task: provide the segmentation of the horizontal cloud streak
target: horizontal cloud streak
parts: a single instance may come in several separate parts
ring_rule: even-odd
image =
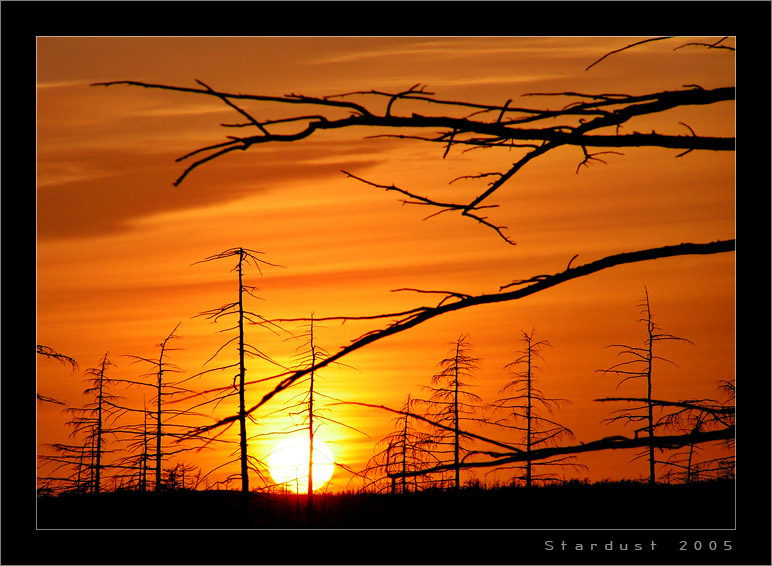
[[[275,186],[296,181],[326,178],[341,175],[340,170],[353,167],[363,171],[375,163],[374,159],[329,159],[317,164],[303,159],[280,158],[269,151],[270,159],[261,159],[260,155],[239,156],[239,160],[223,160],[217,168],[201,170],[196,179],[176,189],[171,184],[180,169],[173,155],[129,156],[108,151],[103,153],[99,168],[89,167],[90,160],[78,167],[76,160],[64,160],[59,165],[49,163],[41,167],[48,172],[39,181],[37,200],[38,238],[42,240],[97,237],[132,229],[132,221],[144,217],[224,203],[271,190]],[[142,163],[142,167],[127,175],[126,169],[134,163]],[[169,180],[167,186],[158,182],[165,176]],[[121,162],[121,166],[111,169],[111,163]]]

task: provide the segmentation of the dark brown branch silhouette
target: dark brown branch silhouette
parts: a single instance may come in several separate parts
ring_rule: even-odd
[[[38,344],[36,347],[36,354],[52,359],[56,360],[65,365],[71,366],[70,367],[73,372],[79,368],[76,360],[66,355],[60,353],[48,346]],[[51,397],[36,393],[36,397],[38,401],[54,404],[65,405],[63,402]]]
[[[651,38],[635,42],[624,47],[617,49],[611,51],[605,54],[601,57],[585,68],[585,70],[588,70],[610,56],[643,44],[662,40],[669,39],[673,36],[668,36],[666,37],[661,37]]]
[[[638,41],[627,45],[621,48],[613,50],[605,54],[584,69],[587,71],[610,56],[633,48],[643,44],[670,39],[673,39],[673,36],[666,36],[662,37],[656,37]],[[725,36],[711,44],[700,42],[692,42],[684,44],[674,48],[673,51],[689,46],[698,46],[717,49],[725,49],[731,51],[735,51],[735,48],[721,44],[729,37]]]
[[[514,446],[464,430],[458,431],[462,436],[484,442],[505,449],[507,452],[477,451],[477,453],[490,455],[492,459],[487,461],[463,462],[457,465],[464,469],[495,467],[513,463],[543,460],[555,457],[595,451],[640,448],[651,444],[656,447],[673,449],[688,445],[723,440],[732,440],[735,436],[735,425],[732,424],[720,429],[707,431],[694,431],[688,434],[661,436],[653,438],[630,438],[622,436],[613,436],[594,441],[568,446],[552,446],[526,451]],[[454,428],[435,421],[407,410],[398,410],[386,406],[359,402],[344,402],[347,404],[382,410],[416,419],[434,427],[454,432]],[[418,470],[391,473],[388,477],[399,478],[422,476],[433,473],[455,469],[456,463],[438,465]]]
[[[353,316],[316,318],[317,321],[332,320],[348,321],[353,320],[370,320],[401,317],[385,328],[368,332],[334,354],[321,361],[314,366],[291,372],[286,372],[274,377],[282,380],[256,404],[247,410],[245,414],[250,414],[269,401],[273,396],[289,387],[302,377],[340,359],[345,356],[369,344],[407,330],[438,316],[455,311],[482,305],[521,299],[565,282],[616,266],[621,265],[663,258],[697,254],[701,255],[730,252],[735,250],[735,239],[702,243],[686,243],[617,254],[613,255],[551,275],[543,275],[505,285],[499,293],[464,296],[453,302],[442,301],[440,305],[432,307],[423,306],[401,312],[366,316]],[[228,417],[210,425],[199,428],[197,432],[202,433],[233,422],[238,419],[237,415]],[[508,291],[502,290],[512,286],[519,286],[525,283],[531,283],[524,287]],[[307,319],[283,319],[278,322],[305,320]]]
[[[545,460],[561,456],[566,456],[595,451],[639,448],[651,446],[664,449],[674,449],[709,442],[735,439],[735,425],[722,422],[724,428],[707,431],[696,429],[687,434],[662,436],[651,438],[630,438],[622,436],[613,436],[578,445],[546,447],[527,451],[501,442],[462,430],[458,431],[463,436],[505,448],[508,452],[498,452],[477,450],[476,454],[486,454],[493,459],[487,461],[465,462],[458,464],[442,464],[417,470],[395,472],[388,474],[393,480],[426,475],[456,469],[482,468],[499,467],[507,464]],[[354,402],[347,402],[349,404],[373,408],[411,417],[427,423],[432,426],[450,431],[452,428],[406,410],[397,410],[382,405]],[[687,402],[679,403],[660,402],[664,405],[696,407],[702,408],[706,406]],[[713,412],[733,411],[732,407]],[[710,411],[714,411],[715,407],[706,407]]]
[[[675,48],[674,47],[674,51],[685,47],[692,46],[706,47],[710,49],[722,49],[730,51],[734,51],[737,50],[733,47],[721,44],[729,38],[726,36],[711,44],[706,43],[702,42],[692,42],[684,44]]]
[[[183,87],[137,81],[124,80],[96,83],[91,86],[109,86],[122,85],[165,90],[215,97],[247,119],[246,124],[223,124],[224,127],[257,128],[255,135],[226,136],[226,141],[198,148],[178,158],[178,162],[192,160],[173,184],[177,187],[196,168],[233,151],[244,151],[258,144],[299,141],[320,131],[358,127],[377,128],[391,132],[407,129],[441,131],[431,137],[391,133],[379,134],[370,138],[390,137],[419,140],[442,145],[444,159],[453,147],[472,149],[489,148],[522,149],[526,152],[504,172],[484,174],[498,177],[468,202],[445,202],[391,185],[369,181],[345,171],[345,175],[371,186],[404,194],[403,204],[430,206],[442,212],[457,212],[494,231],[509,244],[515,244],[504,232],[506,228],[479,214],[481,209],[496,205],[481,205],[528,163],[559,147],[567,146],[581,149],[584,157],[576,171],[593,161],[602,162],[598,155],[613,153],[609,148],[653,147],[680,150],[678,157],[695,150],[732,151],[735,146],[734,138],[694,135],[671,135],[652,131],[620,134],[619,128],[633,118],[652,115],[683,106],[708,105],[735,99],[735,87],[707,89],[692,84],[675,91],[662,91],[636,96],[625,94],[589,94],[570,92],[525,94],[571,97],[578,100],[559,109],[513,107],[509,99],[503,106],[437,99],[419,83],[402,92],[354,91],[320,98],[296,94],[281,96],[254,95],[219,91],[197,79],[202,88]],[[312,106],[322,113],[301,114],[273,119],[258,120],[234,101]],[[438,106],[468,113],[460,117],[419,113],[417,105]],[[385,102],[385,110],[379,111],[349,100],[353,96]],[[652,38],[611,52],[592,64],[588,69],[610,55],[641,44],[666,38]],[[276,124],[297,124],[296,130],[288,132],[273,131]],[[401,115],[394,111],[397,101],[406,107]],[[593,132],[609,128],[617,129],[613,134]],[[606,148],[606,151],[590,152],[587,148]],[[555,119],[572,119],[556,126]],[[484,176],[464,176],[471,179],[480,179]]]
[[[490,467],[529,460],[540,460],[561,455],[576,454],[596,451],[640,448],[652,445],[657,448],[673,449],[682,447],[687,445],[733,439],[735,435],[735,426],[730,426],[722,429],[703,432],[698,432],[679,435],[659,436],[653,439],[645,438],[630,438],[622,436],[613,436],[590,442],[577,445],[556,447],[548,447],[535,450],[528,454],[524,453],[510,454],[490,454],[497,457],[492,461],[472,462],[467,462],[461,465],[466,468],[479,468]],[[418,472],[406,472],[407,476],[443,471],[448,469],[448,465],[442,465],[429,469],[425,469]],[[394,477],[402,477],[397,472]]]
[[[36,354],[49,358],[54,359],[65,365],[68,365],[74,371],[78,369],[78,364],[76,360],[66,355],[60,353],[50,347],[42,345],[36,345]]]

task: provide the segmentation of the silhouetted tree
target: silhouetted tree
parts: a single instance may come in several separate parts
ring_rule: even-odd
[[[314,462],[316,461],[315,440],[317,433],[322,426],[338,428],[343,427],[364,434],[361,430],[346,424],[330,416],[330,404],[345,404],[345,402],[322,392],[319,386],[319,373],[314,369],[305,377],[294,385],[299,392],[288,399],[287,403],[274,413],[290,416],[294,423],[288,429],[267,434],[291,435],[300,433],[308,437],[308,470],[305,478],[301,477],[296,479],[306,481],[307,504],[309,524],[313,522],[314,506]],[[291,338],[303,340],[296,350],[292,366],[296,368],[315,368],[319,361],[329,356],[328,352],[320,346],[316,334],[317,328],[313,313],[304,326],[305,331]],[[336,466],[348,468],[340,462],[335,462]]]
[[[314,438],[322,420],[322,411],[318,404],[319,393],[316,387],[317,370],[312,369],[306,377],[295,385],[301,391],[289,399],[288,404],[276,413],[287,414],[297,421],[290,429],[277,432],[283,435],[288,434],[305,433],[308,438],[308,466],[307,475],[305,479],[308,499],[309,518],[313,512],[313,492]],[[304,340],[302,345],[296,350],[295,367],[309,368],[315,368],[317,361],[329,355],[326,351],[315,342],[313,312],[308,324],[308,330],[298,337]]]
[[[108,376],[108,371],[116,365],[109,360],[108,354],[105,354],[97,367],[87,369],[85,373],[90,376],[84,394],[93,397],[93,401],[80,408],[69,408],[65,410],[73,416],[68,423],[74,428],[70,436],[82,436],[87,447],[81,454],[88,454],[90,461],[87,467],[91,473],[91,491],[98,494],[101,488],[102,470],[106,467],[103,460],[106,450],[104,446],[106,436],[115,435],[115,431],[109,427],[127,410],[117,404],[119,397],[113,394],[109,389],[117,382]]]
[[[542,359],[541,350],[552,345],[546,340],[534,341],[534,330],[530,334],[522,330],[521,340],[525,348],[518,352],[516,359],[505,367],[511,371],[513,378],[498,393],[508,396],[498,399],[493,405],[494,409],[503,410],[507,416],[494,422],[498,425],[516,431],[521,434],[522,441],[516,446],[524,447],[526,455],[530,455],[535,449],[556,444],[561,438],[573,438],[573,432],[566,427],[541,415],[541,409],[550,412],[569,401],[565,399],[549,398],[536,386],[536,360]],[[552,479],[551,475],[533,474],[533,468],[538,465],[527,459],[524,465],[524,480],[526,487],[531,487],[533,480],[543,480]],[[581,467],[572,461],[570,456],[540,461],[538,467],[566,466]]]
[[[236,326],[227,328],[220,332],[236,330],[237,334],[222,345],[204,365],[211,361],[224,349],[235,342],[238,358],[234,363],[210,369],[196,375],[199,376],[212,371],[237,370],[232,386],[213,400],[217,403],[232,395],[238,395],[238,410],[237,421],[239,425],[239,452],[241,491],[245,494],[249,492],[249,478],[250,460],[252,470],[260,473],[257,467],[257,461],[248,454],[247,420],[254,422],[246,407],[246,358],[256,358],[278,365],[274,360],[246,341],[245,324],[279,327],[261,316],[245,309],[245,295],[256,297],[257,287],[244,284],[244,267],[251,263],[262,276],[261,265],[280,267],[257,257],[261,252],[238,247],[229,249],[201,260],[197,264],[231,258],[236,258],[236,266],[231,270],[237,272],[238,285],[237,290],[237,300],[212,309],[201,312],[197,316],[204,317],[216,323],[221,317],[230,316],[237,318]]]
[[[656,427],[678,431],[688,434],[696,434],[709,430],[713,430],[735,426],[735,414],[734,399],[735,389],[733,381],[721,381],[718,387],[727,397],[722,401],[711,399],[692,399],[673,402],[655,401],[662,409],[664,414],[659,418]],[[710,477],[723,477],[732,475],[734,467],[734,454],[700,461],[699,454],[703,450],[701,445],[691,442],[683,450],[677,451],[660,463],[668,467],[668,474],[676,478],[688,483]],[[722,441],[729,450],[733,447],[734,439]],[[670,474],[671,469],[676,471]]]
[[[89,463],[91,456],[91,440],[77,444],[54,443],[47,445],[53,452],[53,454],[42,453],[37,456],[44,466],[51,466],[45,475],[38,475],[38,488],[39,492],[50,494],[59,491],[73,491],[77,493],[89,492],[93,486],[93,468],[90,468]]]
[[[321,419],[320,410],[315,403],[319,393],[315,390],[316,380],[316,371],[312,369],[306,380],[307,383],[300,382],[301,386],[307,385],[304,389],[300,403],[296,406],[301,416],[308,434],[309,446],[307,489],[309,505],[309,509],[312,509],[313,486],[314,438],[318,425],[314,422]],[[312,313],[308,331],[306,335],[308,340],[307,345],[300,353],[297,366],[315,368],[318,359],[330,355],[314,342],[314,322]]]
[[[195,411],[196,406],[180,408],[174,403],[183,396],[195,397],[194,392],[183,385],[192,377],[178,379],[169,376],[184,373],[178,366],[169,361],[170,354],[181,349],[172,347],[172,341],[181,339],[177,333],[179,322],[170,333],[157,345],[159,349],[158,358],[153,358],[134,355],[125,356],[137,363],[141,363],[151,366],[151,371],[140,376],[151,381],[120,380],[130,387],[150,388],[154,393],[150,400],[154,407],[151,411],[145,406],[141,409],[128,409],[132,412],[142,414],[143,422],[132,427],[130,434],[136,439],[132,446],[140,449],[140,454],[133,459],[137,463],[129,467],[138,471],[139,486],[142,491],[147,485],[146,478],[148,461],[153,459],[155,472],[155,491],[163,490],[163,462],[170,457],[185,451],[197,449],[197,446],[186,446],[182,444],[184,440],[189,444],[192,439],[188,434],[195,426],[191,423],[176,422],[185,417],[191,418],[203,416]],[[155,423],[153,435],[149,434],[147,419],[148,415]],[[150,437],[154,437],[155,452],[149,452]],[[174,448],[168,445],[164,448],[164,439],[171,439],[175,444]]]
[[[148,425],[147,421],[148,413],[146,405],[145,403],[143,406],[143,419],[141,435],[141,451],[137,461],[138,475],[137,481],[139,490],[143,492],[147,490],[148,465],[150,459]],[[160,414],[158,416],[160,419]]]
[[[423,485],[433,484],[429,474],[421,475],[422,470],[433,468],[441,463],[433,450],[434,444],[434,435],[426,429],[426,425],[412,415],[417,401],[408,395],[399,416],[393,419],[395,429],[376,444],[376,454],[368,461],[363,474],[367,481],[362,489],[367,490],[376,485],[376,491],[388,490],[392,493],[406,493],[411,490],[416,491]],[[412,477],[409,473],[416,473]]]
[[[628,409],[617,411],[615,416],[605,422],[623,421],[628,424],[636,425],[635,436],[645,432],[649,439],[654,439],[659,420],[655,416],[655,408],[662,406],[652,397],[653,385],[653,369],[655,360],[673,364],[673,362],[661,356],[655,355],[655,344],[666,341],[677,341],[693,344],[689,340],[669,334],[662,333],[658,325],[653,321],[648,291],[644,286],[645,297],[639,305],[642,317],[639,321],[645,323],[646,335],[643,348],[622,344],[611,345],[610,347],[618,349],[618,355],[623,356],[624,360],[600,372],[621,378],[616,388],[631,380],[644,381],[647,393],[643,399],[627,398],[607,398],[603,401],[618,401],[639,402],[643,405]],[[649,484],[656,484],[655,459],[655,445],[651,444],[647,451],[649,466]]]
[[[453,344],[447,355],[439,364],[440,371],[431,378],[431,386],[426,386],[430,394],[428,399],[418,401],[428,406],[426,416],[434,422],[445,425],[447,429],[436,432],[433,436],[433,442],[438,459],[446,462],[450,458],[454,475],[453,482],[455,489],[460,489],[461,485],[460,475],[462,462],[468,452],[462,430],[468,424],[485,422],[480,413],[483,399],[468,390],[472,385],[468,382],[478,368],[479,358],[475,357],[467,335],[461,335]]]
[[[178,490],[195,489],[200,475],[200,468],[196,465],[179,462],[173,466],[164,469],[164,489],[169,490]],[[197,470],[199,472],[194,474]]]

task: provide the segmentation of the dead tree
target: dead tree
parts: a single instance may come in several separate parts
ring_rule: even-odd
[[[276,324],[271,323],[261,316],[245,309],[245,295],[256,297],[257,287],[244,284],[244,267],[251,263],[262,276],[261,265],[280,267],[258,257],[262,252],[239,247],[229,249],[201,260],[197,264],[232,258],[236,258],[236,264],[232,271],[237,271],[237,300],[202,312],[196,315],[210,320],[215,323],[225,316],[236,317],[236,325],[220,331],[223,332],[236,330],[237,334],[225,342],[204,365],[208,363],[229,345],[236,343],[237,362],[199,372],[194,378],[213,371],[237,370],[231,386],[214,391],[220,393],[211,401],[218,404],[226,398],[236,394],[238,398],[238,410],[237,419],[239,426],[239,439],[238,460],[240,464],[241,491],[245,494],[249,492],[249,473],[250,467],[259,473],[256,461],[250,459],[248,452],[248,443],[247,420],[254,422],[246,407],[246,358],[254,358],[261,359],[275,365],[279,364],[255,347],[247,342],[245,328],[247,324],[279,328]]]
[[[109,427],[126,411],[117,404],[118,397],[109,390],[117,382],[108,376],[109,369],[116,367],[114,363],[109,360],[108,354],[104,354],[97,367],[87,369],[85,373],[91,377],[85,381],[89,384],[83,393],[94,399],[82,407],[65,409],[71,414],[71,420],[67,423],[74,428],[71,436],[83,436],[84,446],[88,447],[80,454],[87,454],[90,461],[87,465],[90,475],[90,492],[99,493],[101,489],[102,471],[106,466],[103,459],[106,452],[105,439],[108,435],[115,435],[115,431]]]
[[[616,415],[604,422],[615,422],[620,421],[636,426],[635,433],[636,438],[641,433],[645,433],[649,439],[654,439],[659,420],[655,416],[655,409],[661,406],[652,398],[653,384],[653,369],[655,360],[672,364],[673,362],[661,356],[655,355],[655,344],[667,341],[676,341],[692,344],[689,340],[669,334],[662,333],[660,328],[653,320],[648,291],[644,286],[645,297],[638,306],[641,310],[641,320],[647,329],[643,347],[637,347],[624,344],[617,344],[609,346],[618,350],[618,354],[626,359],[599,372],[622,378],[617,384],[617,388],[630,380],[644,381],[646,395],[643,399],[625,398],[607,398],[606,401],[623,401],[641,402],[641,405],[630,409],[616,411]],[[649,484],[656,484],[655,457],[655,447],[653,442],[646,452],[649,464]]]
[[[201,472],[199,467],[195,465],[178,462],[172,467],[165,468],[164,481],[165,488],[172,491],[177,490],[195,489],[199,481]],[[192,472],[198,472],[195,474]]]
[[[286,414],[295,421],[289,429],[277,432],[282,435],[290,435],[300,433],[307,435],[308,441],[308,467],[306,479],[306,487],[308,496],[309,514],[312,513],[314,488],[313,483],[314,440],[319,427],[324,418],[318,403],[320,394],[317,388],[317,362],[330,354],[315,341],[315,331],[313,312],[307,326],[308,330],[295,338],[300,338],[304,341],[296,350],[294,367],[305,368],[312,368],[307,376],[295,385],[301,391],[289,399],[287,405],[272,414]]]
[[[468,390],[472,386],[470,382],[479,366],[479,358],[475,357],[467,335],[461,335],[453,344],[447,355],[439,364],[439,372],[432,377],[430,386],[426,387],[430,394],[427,400],[416,400],[427,407],[426,416],[433,422],[445,425],[445,429],[433,434],[434,451],[440,461],[451,460],[453,475],[452,484],[456,490],[461,488],[461,462],[472,452],[466,445],[462,429],[468,424],[485,422],[481,414],[482,398]]]
[[[313,523],[314,505],[314,463],[318,461],[318,453],[315,448],[315,440],[321,427],[346,428],[365,435],[361,430],[344,423],[331,416],[331,405],[345,402],[322,392],[319,381],[320,377],[316,367],[321,360],[329,357],[329,352],[320,345],[316,334],[318,327],[313,312],[304,327],[305,331],[291,337],[302,341],[296,350],[293,362],[293,368],[312,368],[308,374],[294,385],[298,392],[287,400],[286,404],[272,414],[288,415],[292,420],[293,424],[285,430],[269,432],[265,436],[302,434],[308,438],[308,465],[306,478],[307,507],[309,523]],[[339,461],[334,464],[345,468]],[[305,479],[301,477],[297,480]]]
[[[169,361],[170,354],[181,349],[172,347],[172,341],[179,340],[180,336],[176,333],[180,325],[179,322],[174,328],[157,346],[159,350],[158,357],[154,358],[132,355],[127,356],[134,363],[141,363],[152,367],[151,371],[140,376],[151,381],[120,380],[129,387],[137,387],[150,389],[153,395],[149,401],[155,406],[151,411],[145,406],[141,409],[128,409],[133,413],[142,415],[143,422],[134,426],[130,434],[136,439],[132,446],[142,450],[136,458],[136,464],[130,467],[138,469],[139,485],[141,490],[146,484],[147,462],[153,458],[155,473],[155,491],[163,490],[163,468],[164,460],[183,452],[198,448],[182,445],[183,441],[190,441],[188,434],[194,425],[177,422],[182,418],[193,418],[203,416],[195,411],[195,407],[178,408],[175,402],[183,397],[195,396],[193,391],[183,385],[192,378],[172,378],[173,375],[183,373],[181,368]],[[148,433],[147,419],[148,415],[155,423],[154,435]],[[154,437],[155,453],[150,452],[148,446],[151,437]],[[173,441],[174,446],[164,445],[164,439]]]
[[[89,466],[92,450],[92,442],[88,440],[78,444],[53,443],[46,446],[54,452],[38,454],[39,459],[47,469],[45,475],[38,475],[38,493],[66,492],[85,493],[91,491],[94,485],[93,476],[94,468]]]
[[[516,359],[504,368],[511,370],[513,378],[499,391],[499,395],[506,395],[492,404],[493,410],[502,411],[506,414],[503,418],[495,420],[494,424],[519,433],[522,440],[515,445],[522,447],[527,455],[539,447],[554,445],[561,439],[575,437],[570,429],[542,415],[542,409],[551,413],[569,400],[547,397],[536,385],[537,360],[542,359],[541,350],[552,346],[547,340],[534,341],[534,330],[529,334],[523,330],[521,340],[524,347],[517,354]],[[525,460],[523,481],[526,487],[531,487],[534,480],[542,482],[553,478],[550,474],[533,474],[533,468],[537,466],[546,468],[563,466],[580,467],[568,457],[548,459],[535,464],[530,460]]]
[[[305,383],[300,383],[304,390],[294,407],[290,409],[290,416],[300,416],[308,436],[308,449],[309,453],[308,464],[307,490],[309,505],[309,510],[312,509],[313,494],[314,490],[313,483],[314,440],[321,418],[321,412],[317,404],[319,393],[316,388],[316,371],[312,369],[307,378]],[[317,364],[317,360],[330,355],[315,342],[313,312],[311,318],[306,335],[307,343],[298,354],[297,365],[301,367],[307,367],[314,368]]]
[[[82,407],[68,405],[55,399],[45,398],[41,400],[66,406],[64,412],[69,415],[68,426],[73,427],[69,437],[77,439],[75,443],[54,443],[47,446],[54,452],[39,454],[40,461],[47,465],[53,466],[47,475],[38,478],[49,491],[102,492],[104,483],[105,471],[111,471],[113,480],[121,477],[126,466],[120,457],[112,458],[107,464],[105,456],[109,454],[117,454],[120,450],[121,435],[131,434],[131,427],[118,423],[119,419],[133,410],[120,404],[120,397],[114,393],[116,387],[125,384],[125,380],[108,376],[108,372],[115,366],[106,353],[97,367],[87,369],[86,374],[90,376],[86,381],[88,385],[83,393],[93,399]],[[74,359],[57,353],[50,348],[38,346],[38,353],[55,359],[70,366],[74,371],[78,366]],[[106,448],[108,436],[112,447]]]
[[[441,464],[433,450],[433,434],[426,426],[420,427],[421,421],[413,417],[412,413],[417,402],[408,395],[399,416],[393,419],[395,429],[376,444],[376,453],[369,460],[362,475],[367,479],[362,491],[374,489],[378,492],[387,490],[391,493],[407,493],[434,484],[429,475],[408,477],[408,472],[418,472]]]
[[[701,432],[735,426],[735,416],[734,397],[735,389],[733,381],[724,381],[719,384],[719,389],[727,395],[723,401],[712,399],[691,399],[672,402],[652,399],[652,403],[663,412],[655,424],[655,429],[669,430],[689,434],[696,434]],[[702,479],[732,476],[734,468],[734,454],[703,460],[698,458],[703,446],[696,443],[689,443],[684,449],[676,451],[665,460],[656,462],[666,467],[667,473],[676,479],[688,483]],[[621,400],[640,403],[646,400],[630,398],[622,399],[598,399],[598,401],[616,401]],[[733,449],[734,438],[722,441],[728,451]]]

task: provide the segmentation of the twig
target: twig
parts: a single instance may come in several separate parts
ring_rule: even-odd
[[[585,72],[608,57],[612,55],[632,48],[636,46],[651,42],[663,40],[672,38],[672,36],[667,37],[660,37],[643,40],[633,43],[619,49],[617,49],[607,53],[597,60],[585,68]]]

